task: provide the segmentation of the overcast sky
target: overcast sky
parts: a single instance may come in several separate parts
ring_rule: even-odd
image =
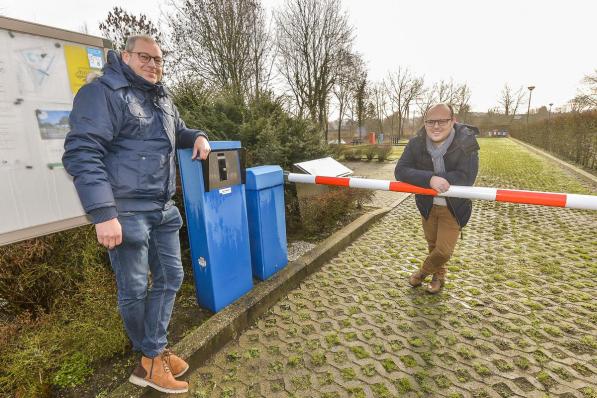
[[[496,106],[500,90],[506,82],[514,87],[534,85],[532,108],[554,102],[554,108],[564,104],[575,95],[583,77],[597,68],[597,26],[594,19],[597,14],[597,0],[502,0],[494,2],[473,0],[432,1],[414,0],[344,0],[342,4],[355,30],[355,49],[362,54],[368,64],[371,78],[377,81],[400,66],[407,67],[417,75],[424,75],[426,83],[433,83],[442,79],[468,83],[472,90],[471,104],[474,111],[483,111]],[[99,35],[98,24],[113,6],[118,5],[133,13],[144,13],[156,21],[160,15],[160,9],[166,10],[169,0],[105,0],[101,1],[71,0],[38,1],[26,0],[0,0],[0,13],[6,16],[77,31],[86,24],[91,34]],[[269,11],[281,5],[284,0],[264,0],[263,3]]]

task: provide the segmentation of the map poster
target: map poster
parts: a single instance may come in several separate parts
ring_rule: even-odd
[[[87,51],[89,62],[90,67],[96,69],[101,69],[103,66],[102,50],[97,48],[87,47]]]

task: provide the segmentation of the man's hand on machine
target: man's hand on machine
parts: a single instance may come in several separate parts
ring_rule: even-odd
[[[195,141],[193,148],[192,159],[195,160],[198,158],[201,160],[205,160],[209,154],[211,150],[210,144],[207,139],[203,136],[199,136]]]
[[[98,242],[105,247],[110,250],[122,243],[122,229],[120,224],[117,218],[112,219],[95,225]]]

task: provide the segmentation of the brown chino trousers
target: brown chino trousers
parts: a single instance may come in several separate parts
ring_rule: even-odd
[[[429,254],[422,264],[421,271],[427,275],[435,275],[439,280],[444,280],[447,271],[445,265],[450,258],[453,252],[459,236],[460,228],[456,220],[449,210],[447,206],[433,205],[430,215],[428,219],[422,218],[422,222],[425,238],[428,244]]]

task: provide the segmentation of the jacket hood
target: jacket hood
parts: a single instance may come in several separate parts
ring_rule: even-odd
[[[123,62],[122,57],[113,50],[109,50],[107,56],[107,61],[103,69],[103,75],[101,79],[104,83],[114,90],[129,86],[135,87],[144,91],[150,92],[155,95],[161,97],[166,96],[167,92],[161,82],[155,84],[148,81],[134,72],[127,64]]]

